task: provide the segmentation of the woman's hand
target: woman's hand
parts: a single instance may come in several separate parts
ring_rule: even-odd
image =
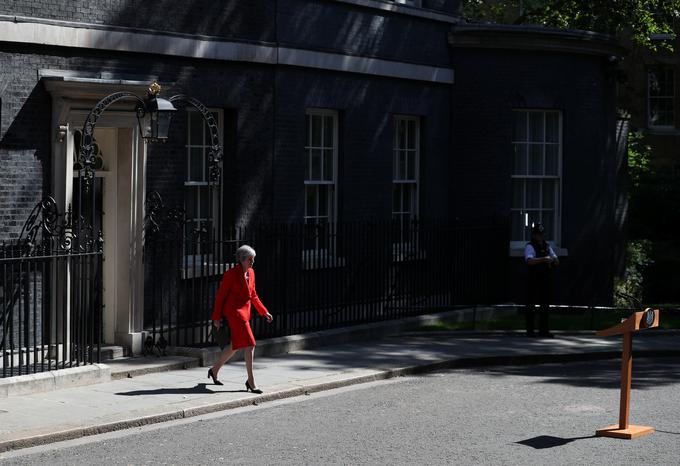
[[[264,317],[265,317],[268,323],[271,323],[273,320],[273,316],[268,312],[267,312]]]
[[[216,329],[220,329],[221,325],[221,320],[213,320],[213,325],[214,325]]]

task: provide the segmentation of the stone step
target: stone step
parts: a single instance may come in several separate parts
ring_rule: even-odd
[[[143,357],[127,357],[110,360],[105,363],[111,370],[111,379],[115,380],[125,378],[129,378],[137,376],[168,371],[186,369],[199,367],[199,358],[180,356],[164,356],[160,357],[152,356],[145,356]]]
[[[129,356],[129,352],[128,349],[122,346],[109,345],[101,347],[100,357],[100,361],[103,363],[112,360],[123,358]]]

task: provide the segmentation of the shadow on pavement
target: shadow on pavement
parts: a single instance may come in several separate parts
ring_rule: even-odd
[[[195,387],[187,388],[166,388],[143,390],[139,390],[115,393],[116,395],[129,396],[152,395],[183,394],[207,394],[230,393],[246,393],[246,390],[212,390],[208,388],[206,383],[198,383]]]
[[[543,449],[552,448],[565,445],[572,442],[579,440],[594,438],[596,437],[595,435],[580,437],[568,438],[564,438],[545,435],[541,435],[536,437],[517,442],[516,443],[534,448],[535,449]]]
[[[551,364],[545,364],[526,366],[500,366],[480,368],[487,375],[502,377],[509,376],[540,377],[537,383],[550,384],[558,384],[579,387],[620,388],[620,359],[607,360],[577,363]],[[637,390],[650,389],[661,386],[680,384],[680,362],[675,358],[641,358],[633,360],[633,366],[632,389]]]

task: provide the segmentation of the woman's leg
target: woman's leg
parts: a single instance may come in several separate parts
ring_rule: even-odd
[[[248,380],[248,382],[251,388],[256,388],[254,380],[253,370],[253,366],[254,346],[244,348],[244,357],[246,365]]]
[[[234,355],[237,350],[232,349],[231,344],[230,347],[224,350],[219,360],[212,366],[212,370],[215,377],[217,377],[217,375],[222,366]]]

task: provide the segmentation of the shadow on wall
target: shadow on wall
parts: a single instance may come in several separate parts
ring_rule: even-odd
[[[33,208],[49,190],[49,176],[44,176],[50,171],[50,128],[51,108],[49,96],[41,84],[37,84],[31,89],[22,89],[21,84],[9,82],[6,92],[12,93],[17,100],[24,101],[16,114],[4,106],[2,114],[2,129],[6,128],[0,140],[0,186],[6,187],[0,195],[5,217],[0,226],[0,238],[13,238],[17,236]]]

